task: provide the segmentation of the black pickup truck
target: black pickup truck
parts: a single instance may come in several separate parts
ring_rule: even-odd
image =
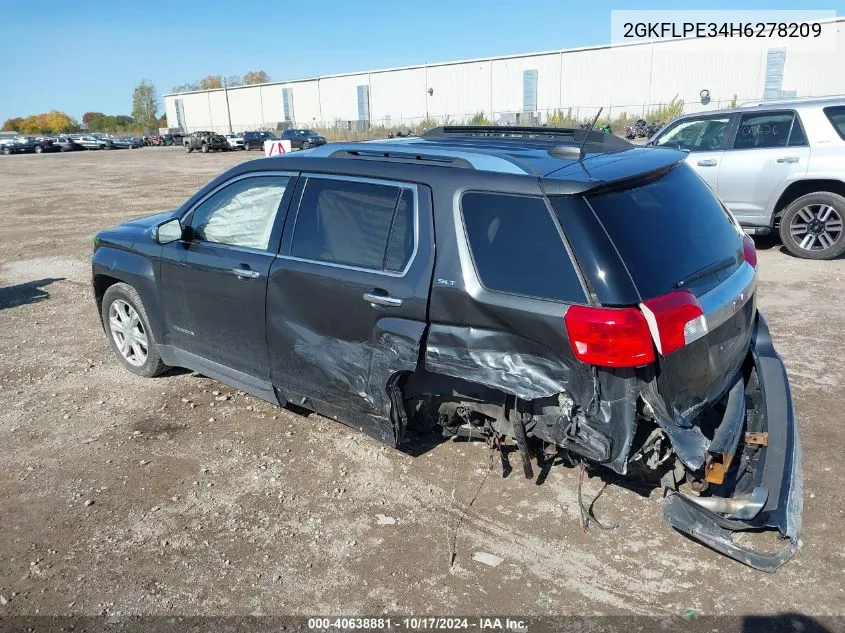
[[[183,138],[183,145],[187,153],[198,150],[204,153],[211,151],[223,151],[229,149],[228,144],[224,136],[208,131],[197,131]]]
[[[95,239],[92,283],[103,326],[118,362],[135,374],[150,377],[174,367],[186,367],[277,404],[293,403],[346,423],[398,448],[406,435],[441,427],[443,434],[516,445],[526,477],[534,477],[532,462],[576,464],[651,482],[663,491],[663,517],[679,531],[750,566],[773,572],[798,549],[803,499],[800,441],[786,371],[757,307],[757,258],[754,244],[708,186],[684,162],[685,152],[638,147],[611,135],[575,129],[464,127],[435,129],[419,138],[336,144],[240,164],[207,184],[177,209],[100,232]],[[783,538],[779,552],[760,552],[730,538],[734,532],[773,530]]]

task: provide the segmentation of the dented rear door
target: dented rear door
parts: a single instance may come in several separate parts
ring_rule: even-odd
[[[271,268],[268,287],[267,316],[272,381],[282,397],[357,427],[387,444],[398,444],[403,430],[390,421],[393,408],[390,386],[399,374],[416,369],[421,339],[426,325],[428,295],[434,259],[430,190],[424,185],[355,177],[302,174],[294,198],[294,211],[287,217],[281,253]]]

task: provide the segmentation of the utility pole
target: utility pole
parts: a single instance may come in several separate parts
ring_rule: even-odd
[[[226,104],[228,125],[229,134],[233,133],[228,95],[226,80],[227,79],[223,78],[222,82]]]

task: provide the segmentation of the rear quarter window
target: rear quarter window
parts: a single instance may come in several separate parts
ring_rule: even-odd
[[[845,141],[845,106],[835,106],[824,108],[823,110],[828,119],[841,138]]]
[[[461,211],[466,235],[479,281],[487,290],[571,303],[585,303],[586,297],[579,276],[568,253],[556,224],[542,198],[526,196],[473,192],[468,192],[461,197]]]
[[[711,190],[685,163],[680,163],[660,178],[641,186],[588,197],[588,202],[604,227],[620,255],[643,300],[673,291],[677,282],[713,264],[733,257],[735,263],[717,274],[727,276],[742,262],[742,238],[728,214]]]

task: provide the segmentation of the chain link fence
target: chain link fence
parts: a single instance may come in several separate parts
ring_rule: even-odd
[[[754,97],[742,98],[735,97],[729,100],[714,100],[703,106],[698,102],[687,104],[677,98],[664,103],[620,105],[589,105],[524,112],[479,112],[454,115],[405,117],[400,115],[366,120],[345,120],[319,121],[315,120],[269,121],[246,123],[233,123],[231,132],[262,131],[278,132],[286,128],[307,128],[324,135],[329,140],[366,140],[408,134],[418,134],[441,125],[502,125],[525,126],[574,127],[588,126],[601,109],[597,127],[609,125],[615,134],[623,134],[626,126],[631,125],[639,119],[643,119],[650,123],[664,123],[682,113],[733,107],[744,101],[753,101]],[[224,134],[230,132],[229,125],[211,127],[210,131]],[[187,127],[187,132],[205,130],[209,128]]]

